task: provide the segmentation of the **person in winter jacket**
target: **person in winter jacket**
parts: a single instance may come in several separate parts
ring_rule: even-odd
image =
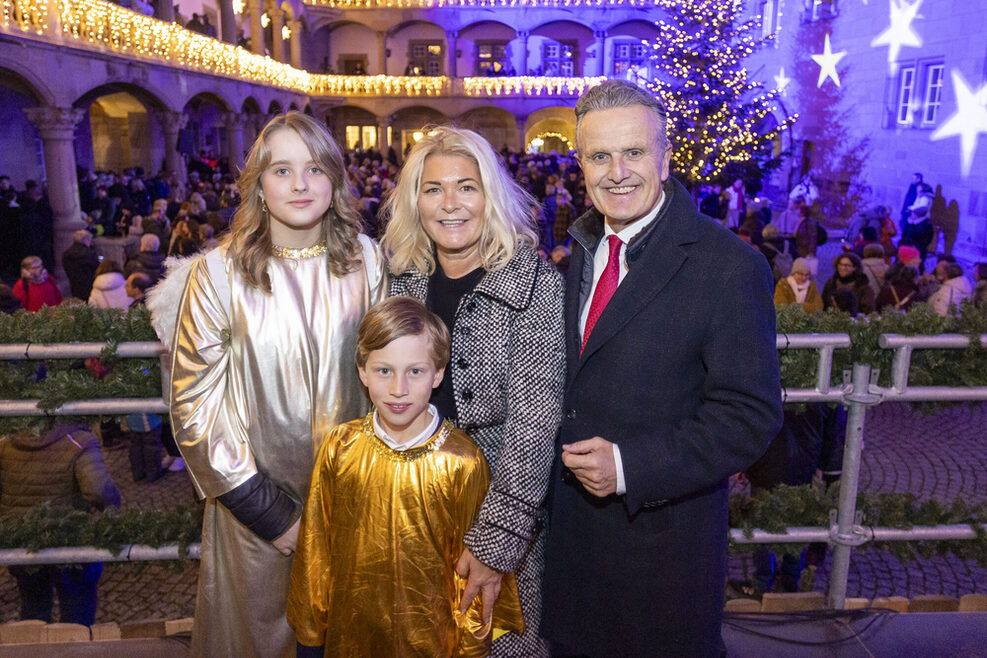
[[[975,285],[971,298],[971,302],[979,306],[987,304],[987,263],[979,263],[975,265],[974,271]]]
[[[53,277],[47,272],[40,257],[36,256],[27,256],[21,262],[21,278],[15,283],[12,294],[20,300],[22,307],[31,312],[37,311],[43,306],[57,306],[62,302],[62,296]]]
[[[97,269],[91,293],[89,297],[89,304],[101,308],[117,308],[124,309],[128,308],[132,300],[128,295],[125,288],[126,280],[119,265],[114,259],[108,259],[103,261]]]
[[[879,312],[886,313],[888,308],[904,312],[913,304],[919,301],[919,288],[916,281],[919,277],[917,268],[907,265],[903,262],[898,262],[889,267],[885,275],[885,283],[877,297],[877,307]]]
[[[797,303],[801,304],[807,315],[823,309],[823,302],[815,282],[811,280],[809,265],[805,258],[798,258],[793,262],[790,275],[777,281],[774,296],[774,302],[776,306],[783,306]]]
[[[879,244],[868,244],[862,249],[863,257],[861,263],[861,269],[866,276],[871,287],[875,295],[879,293],[884,284],[886,272],[889,266],[885,261],[883,247]]]
[[[45,503],[54,508],[96,510],[120,506],[120,493],[105,464],[97,438],[82,425],[61,424],[43,433],[28,431],[0,437],[0,517],[22,516],[35,507]],[[61,622],[93,625],[97,603],[97,585],[102,572],[101,562],[73,566],[49,565],[38,567],[11,566],[10,571],[17,583],[21,598],[20,618],[51,622],[54,593],[58,595]]]
[[[152,285],[162,278],[165,272],[164,263],[166,256],[160,252],[160,239],[155,233],[146,233],[141,236],[139,253],[127,260],[124,270],[124,275],[128,278],[133,274],[139,272],[145,274],[151,279]]]
[[[95,274],[100,262],[96,249],[92,244],[92,235],[89,231],[80,229],[73,234],[73,244],[62,254],[62,266],[69,281],[71,296],[83,300],[89,299]]]
[[[938,289],[933,293],[928,302],[934,312],[941,316],[946,316],[950,314],[950,307],[954,305],[958,306],[962,302],[971,297],[972,287],[969,280],[965,277],[961,265],[950,263],[945,266],[945,273],[946,279]]]
[[[868,314],[875,310],[875,295],[869,284],[867,277],[862,271],[861,262],[858,256],[850,252],[839,254],[834,261],[834,273],[824,286],[822,293],[822,297],[825,309],[832,306],[833,293],[840,288],[850,288],[858,298],[860,314]]]

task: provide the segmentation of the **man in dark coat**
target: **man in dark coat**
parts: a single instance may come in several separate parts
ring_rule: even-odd
[[[71,296],[85,301],[89,299],[96,271],[100,261],[96,250],[92,243],[92,234],[85,230],[78,230],[73,233],[73,244],[62,254],[62,266],[69,281]]]
[[[133,274],[140,273],[147,275],[153,287],[164,275],[164,262],[166,258],[165,254],[160,253],[160,242],[158,236],[153,233],[144,233],[141,238],[139,253],[127,261],[124,270],[124,275],[128,277]]]
[[[567,284],[566,311],[568,377],[562,422],[550,492],[542,632],[562,654],[596,656],[717,656],[721,650],[720,628],[726,576],[728,476],[748,467],[762,454],[782,423],[771,274],[763,257],[715,221],[699,214],[686,189],[667,176],[671,152],[665,135],[665,109],[648,93],[624,81],[610,80],[589,90],[578,102],[576,140],[588,192],[596,207],[572,225],[573,251]]]

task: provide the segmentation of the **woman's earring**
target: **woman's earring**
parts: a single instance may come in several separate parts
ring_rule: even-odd
[[[266,201],[262,198],[261,197],[262,207],[262,212],[265,214],[269,214],[269,210],[266,204]]]

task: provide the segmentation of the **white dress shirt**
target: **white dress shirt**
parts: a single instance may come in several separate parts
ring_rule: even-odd
[[[579,325],[581,344],[585,331],[585,327],[592,299],[600,279],[609,259],[609,235],[616,234],[621,241],[619,256],[620,261],[618,286],[622,283],[628,271],[626,252],[628,243],[654,221],[664,204],[666,198],[663,193],[655,208],[642,218],[631,223],[619,232],[615,232],[608,223],[604,222],[604,234],[598,245],[594,255],[593,268],[593,281],[592,286],[581,311]],[[626,485],[620,452],[618,445],[614,440],[608,438],[612,442],[617,481],[616,490],[617,495],[622,495],[626,493]]]
[[[427,411],[431,416],[431,421],[422,433],[405,442],[400,442],[391,437],[383,430],[378,417],[377,410],[374,411],[373,422],[374,432],[383,442],[396,451],[405,451],[420,446],[429,440],[439,427],[441,418],[433,404],[429,404]]]

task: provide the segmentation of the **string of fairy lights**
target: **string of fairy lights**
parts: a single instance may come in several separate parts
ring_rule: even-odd
[[[438,96],[461,95],[476,96],[557,95],[576,96],[605,78],[586,77],[470,77],[454,79],[443,76],[329,75],[313,74],[235,46],[129,10],[104,0],[1,0],[0,25],[5,32],[16,26],[23,33],[97,49],[102,49],[225,77],[278,87],[311,95],[336,96]]]
[[[658,20],[660,39],[650,43],[651,58],[660,72],[651,84],[652,88],[663,99],[669,115],[674,167],[694,181],[709,182],[716,180],[728,164],[752,159],[760,146],[770,142],[797,119],[797,115],[787,116],[768,131],[760,131],[767,116],[778,112],[778,90],[765,92],[760,84],[751,80],[741,62],[770,38],[760,39],[760,19],[734,23],[744,6],[743,0],[694,0],[684,3],[679,0],[657,0],[657,4],[666,10],[667,19]]]
[[[303,0],[304,4],[341,9],[362,9],[417,8],[424,9],[450,7],[461,8],[569,8],[615,6],[638,7],[657,7],[660,0]]]

